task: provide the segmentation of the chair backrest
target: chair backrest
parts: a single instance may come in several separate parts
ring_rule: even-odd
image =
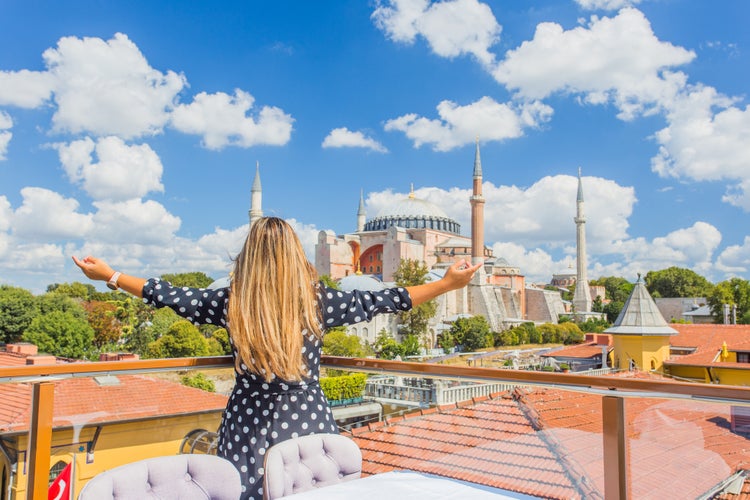
[[[362,464],[362,454],[356,443],[345,436],[334,434],[313,434],[279,442],[267,450],[264,461],[264,499],[271,500],[284,496],[359,478],[361,474]]]
[[[222,458],[212,455],[184,454],[147,459],[114,468],[97,475],[86,484],[78,496],[78,500],[111,500],[186,499],[237,500],[241,494],[241,481],[239,473],[232,463]]]

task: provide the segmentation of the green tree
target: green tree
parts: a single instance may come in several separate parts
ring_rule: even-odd
[[[611,276],[613,277],[602,277],[596,280],[591,281],[590,284],[592,285],[605,287],[605,298],[610,300],[610,302],[602,306],[602,310],[606,315],[607,319],[610,323],[615,321],[625,303],[632,291],[634,285],[623,278]]]
[[[38,346],[40,351],[61,357],[81,359],[85,358],[90,351],[94,337],[94,331],[85,319],[68,311],[55,310],[46,314],[40,315],[34,318],[24,334],[23,339]]]
[[[161,279],[169,282],[174,286],[181,287],[205,288],[216,281],[202,272],[187,272],[185,273],[165,274],[161,275]]]
[[[736,305],[736,311],[738,322],[747,322],[750,311],[750,281],[735,277],[717,284],[707,298],[715,323],[723,323],[723,305],[728,303],[730,307]]]
[[[97,300],[100,298],[95,295],[100,295],[92,284],[85,284],[77,281],[70,283],[52,284],[47,287],[47,293],[52,292],[68,296],[69,297],[86,301],[91,300]]]
[[[409,356],[415,356],[420,354],[421,348],[420,342],[419,338],[415,335],[410,334],[406,335],[400,345],[400,354],[402,358]]]
[[[582,332],[589,333],[601,333],[611,325],[607,320],[598,318],[590,318],[585,321],[578,324],[578,325]]]
[[[147,356],[153,358],[177,358],[182,357],[205,356],[210,354],[210,348],[208,341],[200,332],[196,326],[186,320],[179,320],[170,327],[167,333],[148,345],[147,352]]]
[[[493,337],[488,323],[485,317],[481,316],[475,316],[467,318],[458,318],[452,325],[449,332],[457,345],[462,345],[465,351],[475,351],[492,345],[493,341]]]
[[[15,342],[21,339],[25,331],[33,319],[38,313],[35,303],[35,298],[31,292],[22,288],[5,285],[0,285],[0,340],[7,343]]]
[[[55,311],[68,312],[77,317],[85,320],[87,315],[80,299],[75,299],[63,294],[53,292],[49,292],[35,297],[36,306],[39,314],[44,315]]]
[[[405,335],[415,335],[419,338],[423,338],[427,333],[429,320],[435,316],[437,309],[437,304],[435,300],[430,300],[415,307],[408,311],[398,312],[401,323],[402,330]],[[402,259],[398,268],[394,274],[394,279],[397,285],[403,287],[420,285],[426,283],[427,277],[429,271],[424,263],[416,260],[408,259]]]
[[[324,285],[325,286],[329,288],[338,290],[339,289],[339,285],[337,281],[333,279],[330,275],[326,274],[324,275],[319,276],[319,281],[323,283]]]
[[[713,289],[713,285],[708,280],[702,276],[689,269],[674,266],[658,271],[649,271],[645,277],[645,283],[650,294],[654,297],[707,297]]]
[[[196,372],[198,373],[185,375],[181,377],[181,383],[186,386],[195,388],[210,392],[215,392],[216,388],[215,383],[201,372]]]
[[[375,342],[373,346],[379,358],[388,359],[393,359],[401,355],[402,351],[401,346],[385,328],[382,328],[378,334]]]
[[[323,339],[323,345],[322,350],[324,354],[333,356],[356,357],[365,357],[368,352],[357,335],[348,335],[345,330],[335,329],[328,330]]]
[[[211,333],[208,339],[210,341],[213,339],[218,345],[220,349],[216,355],[228,355],[232,353],[231,345],[228,333],[226,329],[222,328],[218,328]]]

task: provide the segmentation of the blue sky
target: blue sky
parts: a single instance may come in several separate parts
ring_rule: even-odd
[[[479,136],[484,176],[486,244],[522,270],[529,282],[543,282],[574,265],[576,172],[582,168],[586,204],[589,278],[616,275],[635,281],[636,274],[676,266],[690,268],[716,282],[731,276],[750,278],[750,113],[747,94],[750,77],[750,4],[743,0],[704,2],[690,0],[410,1],[252,2],[76,1],[64,2],[5,0],[0,5],[0,161],[0,281],[41,292],[51,283],[82,279],[69,256],[98,255],[126,273],[141,275],[200,270],[216,278],[225,275],[246,231],[251,188],[256,162],[260,162],[264,212],[291,220],[312,259],[317,232],[328,228],[340,234],[355,230],[360,191],[364,192],[368,218],[408,194],[412,182],[417,196],[439,205],[468,232],[474,141]]]

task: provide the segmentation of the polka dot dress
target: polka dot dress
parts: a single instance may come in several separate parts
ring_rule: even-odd
[[[236,374],[235,385],[226,407],[219,430],[218,455],[232,462],[240,472],[243,488],[242,499],[263,499],[262,485],[264,456],[269,447],[278,442],[298,436],[317,433],[337,433],[338,429],[319,383],[321,340],[303,330],[303,353],[309,369],[307,378],[301,382],[289,382],[274,378],[269,382],[247,370],[245,364],[241,365],[242,372]],[[356,291],[346,292],[325,288],[321,285],[318,295],[324,327],[346,326],[363,321],[368,321],[378,314],[409,310],[412,302],[405,288],[395,288],[379,291]],[[175,287],[158,279],[149,279],[143,287],[144,302],[157,307],[168,307],[195,324],[214,324],[225,328],[229,289],[225,288],[215,290]]]

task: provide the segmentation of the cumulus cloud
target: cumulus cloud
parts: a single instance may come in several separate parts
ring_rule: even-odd
[[[13,106],[30,109],[36,108],[42,105],[50,99],[54,85],[54,79],[52,75],[46,72],[41,72],[25,70],[19,71],[0,71],[0,105],[7,106]]]
[[[285,145],[290,139],[294,119],[278,107],[264,106],[253,115],[249,114],[254,105],[254,96],[237,88],[233,96],[222,92],[211,94],[203,92],[196,95],[192,103],[178,105],[172,113],[171,123],[174,128],[185,133],[201,135],[206,149],[219,150],[227,146],[251,147],[257,145]]]
[[[0,110],[0,160],[5,160],[9,143],[12,137],[12,133],[8,130],[13,127],[13,122],[10,116],[6,113]]]
[[[100,139],[95,143],[92,139],[88,138],[56,146],[63,167],[71,182],[80,183],[88,194],[96,200],[122,201],[142,197],[151,192],[162,192],[164,189],[160,179],[163,171],[162,162],[148,144],[128,145],[120,138],[112,136]],[[94,163],[93,156],[94,152],[99,161]]]
[[[21,206],[15,210],[11,220],[13,235],[19,238],[32,241],[49,240],[65,238],[78,238],[86,236],[92,228],[92,215],[78,213],[79,203],[75,199],[65,198],[58,193],[40,187],[26,187],[21,190],[23,201]]]
[[[537,128],[550,119],[553,112],[552,108],[538,101],[506,103],[500,103],[486,96],[471,104],[463,106],[444,99],[437,107],[439,119],[431,119],[413,114],[409,114],[387,121],[384,126],[385,131],[400,131],[413,141],[415,147],[420,147],[424,144],[430,144],[435,151],[446,151],[472,143],[479,134],[483,141],[497,141],[520,137],[526,128]]]
[[[112,243],[122,242],[125,235],[130,242],[142,244],[156,244],[169,242],[179,228],[181,223],[180,218],[169,213],[164,206],[154,200],[146,200],[133,199],[121,202],[101,201],[94,202],[94,206],[99,210],[93,215],[94,232],[97,240]]]
[[[538,24],[533,39],[506,53],[505,59],[498,64],[493,73],[496,80],[515,92],[521,97],[529,99],[542,99],[556,92],[583,94],[585,103],[598,104],[612,102],[619,108],[619,118],[626,119],[658,111],[685,85],[685,74],[667,71],[667,68],[683,65],[696,58],[693,52],[657,39],[643,13],[633,8],[625,8],[612,18],[592,16],[589,24],[565,31],[558,23],[547,22]]]
[[[728,246],[722,251],[717,260],[717,268],[722,271],[731,275],[736,275],[750,271],[750,236],[746,236],[741,245],[732,245]]]
[[[361,131],[351,131],[344,127],[340,127],[332,130],[325,138],[322,144],[322,148],[338,148],[349,147],[364,148],[383,153],[387,152],[386,148],[376,140],[366,136]]]
[[[580,7],[587,10],[618,10],[624,7],[635,5],[639,4],[641,0],[575,0]]]
[[[512,242],[527,248],[539,247],[562,248],[575,242],[575,225],[573,221],[576,211],[577,177],[564,175],[546,176],[527,188],[512,186],[496,186],[488,181],[483,183],[483,195],[485,199],[485,238],[488,245],[494,242]],[[596,217],[589,217],[586,226],[588,244],[591,251],[605,251],[615,242],[627,237],[628,221],[636,201],[634,188],[620,186],[613,181],[596,177],[583,177],[586,213],[596,214]],[[415,197],[431,202],[444,210],[447,215],[460,223],[464,234],[470,234],[470,189],[425,187],[415,189]],[[382,210],[407,197],[407,193],[396,193],[390,190],[367,194],[366,209],[368,218],[373,218]]]
[[[427,0],[392,0],[386,5],[379,5],[372,14],[372,18],[378,28],[385,32],[388,37],[396,42],[413,44],[417,36],[422,36],[427,42],[434,53],[442,57],[453,58],[463,55],[473,55],[483,66],[490,66],[494,61],[494,56],[488,49],[498,41],[502,28],[497,22],[489,6],[474,0],[449,0],[430,4]]]
[[[667,115],[668,126],[655,134],[655,139],[660,145],[658,154],[652,158],[652,169],[661,176],[698,181],[733,181],[722,200],[750,212],[750,107],[741,108],[734,106],[734,100],[719,94],[713,87],[693,86],[673,100]]]
[[[53,119],[53,130],[98,135],[116,135],[126,139],[159,133],[168,119],[176,98],[186,83],[184,77],[172,71],[163,73],[151,67],[136,45],[124,34],[119,33],[107,41],[97,38],[62,37],[55,48],[46,49],[43,56],[49,72],[54,78],[54,100],[57,106]]]

